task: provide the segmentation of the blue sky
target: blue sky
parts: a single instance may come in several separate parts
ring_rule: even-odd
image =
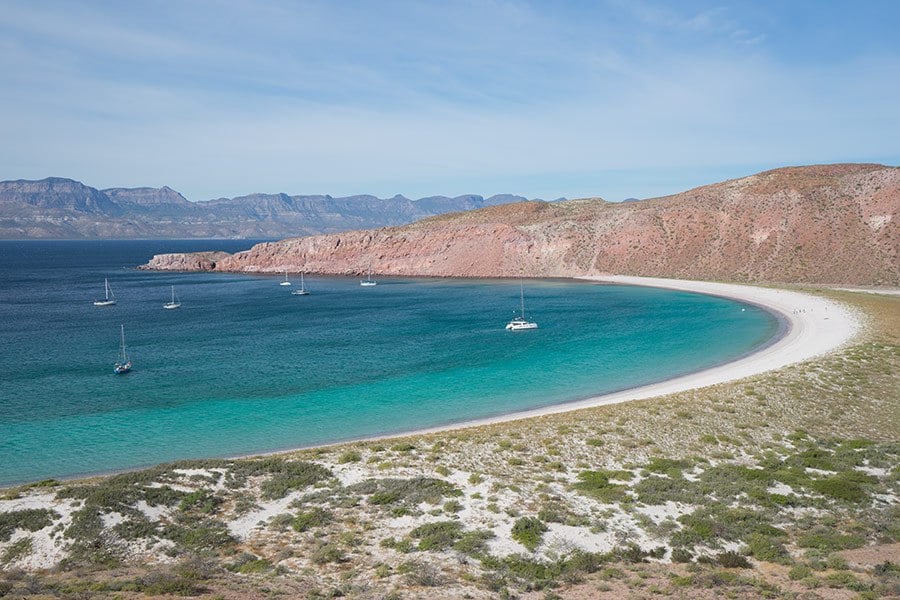
[[[543,198],[600,196],[610,200],[661,195],[778,166],[835,162],[900,163],[900,2],[755,1],[733,2],[622,0],[579,2],[477,0],[459,2],[143,1],[69,2],[0,0],[0,179],[71,177],[97,187],[170,185],[193,201],[256,192],[405,195],[513,193]]]

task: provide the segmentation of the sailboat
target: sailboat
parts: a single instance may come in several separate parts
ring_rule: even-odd
[[[372,280],[371,264],[369,264],[367,280],[361,280],[360,283],[361,286],[373,286],[378,285],[376,281]]]
[[[537,329],[538,327],[537,323],[528,321],[525,316],[524,291],[524,285],[520,280],[521,313],[521,316],[513,318],[506,326],[506,330],[515,331]]]
[[[305,290],[304,275],[301,271],[301,285],[300,289],[292,291],[291,294],[294,295],[309,295],[309,291]]]
[[[129,372],[132,368],[132,363],[129,359],[126,352],[124,333],[124,325],[121,325],[121,341],[120,356],[114,366],[114,374],[124,374]]]
[[[292,285],[290,281],[288,279],[288,273],[286,269],[285,273],[285,277],[284,280],[278,285],[285,286],[290,286]]]
[[[172,294],[171,301],[163,304],[163,309],[177,309],[181,307],[180,301],[177,297],[173,285],[172,287]]]
[[[93,302],[93,306],[108,306],[115,305],[116,303],[115,297],[108,283],[108,278],[105,278],[105,300],[98,300]]]

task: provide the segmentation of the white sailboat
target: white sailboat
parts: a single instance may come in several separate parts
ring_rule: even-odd
[[[506,330],[515,331],[529,330],[538,328],[537,322],[531,322],[527,320],[525,315],[524,292],[524,285],[520,280],[521,313],[521,316],[513,318],[506,326]]]
[[[290,286],[292,285],[290,281],[288,279],[288,273],[286,269],[284,280],[278,285],[285,286]]]
[[[365,287],[378,285],[376,281],[372,280],[371,263],[368,269],[368,275],[366,280],[361,280],[360,285]]]
[[[181,303],[176,294],[174,288],[174,284],[171,289],[172,292],[171,301],[165,303],[163,306],[164,309],[177,309],[181,307]]]
[[[98,300],[93,302],[93,306],[110,306],[116,304],[116,300],[114,295],[108,283],[108,278],[105,278],[105,300]]]
[[[292,295],[309,295],[309,291],[305,290],[304,275],[301,271],[301,285],[300,289],[291,292]]]
[[[114,366],[114,374],[124,374],[129,372],[132,368],[132,361],[127,357],[124,334],[124,325],[121,325],[121,343],[119,361],[118,359]]]

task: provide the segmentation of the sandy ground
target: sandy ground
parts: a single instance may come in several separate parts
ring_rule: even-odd
[[[861,316],[843,304],[818,296],[782,289],[712,282],[629,276],[608,275],[604,276],[587,276],[580,279],[602,283],[655,287],[714,295],[760,306],[780,316],[783,320],[785,331],[781,338],[756,352],[729,363],[657,383],[577,401],[444,426],[387,435],[381,438],[392,438],[407,434],[421,434],[455,430],[461,428],[535,417],[593,407],[651,398],[741,379],[821,356],[839,348],[854,338],[863,327]]]

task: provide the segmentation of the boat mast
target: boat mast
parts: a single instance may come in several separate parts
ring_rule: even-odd
[[[124,334],[124,324],[121,324],[121,344],[122,362],[123,364],[127,362]]]
[[[525,317],[524,293],[524,286],[522,281],[520,279],[520,284],[521,306],[521,310],[522,318],[524,321]]]

